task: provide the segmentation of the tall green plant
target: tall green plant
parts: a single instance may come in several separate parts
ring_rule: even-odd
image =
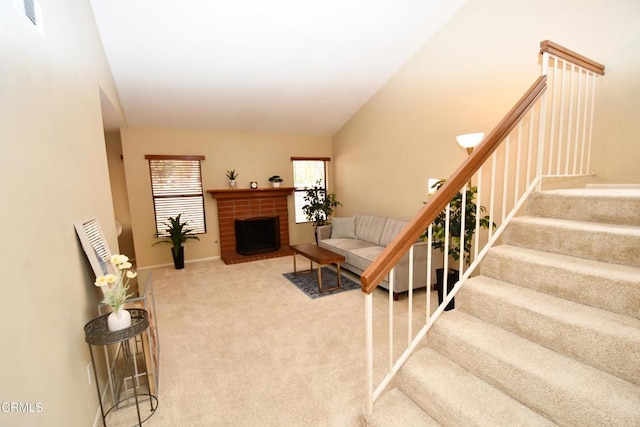
[[[328,219],[333,212],[334,208],[341,205],[334,193],[326,193],[325,189],[322,185],[322,180],[318,180],[314,186],[307,189],[304,197],[305,205],[301,208],[308,221],[313,222],[315,228],[329,223]]]
[[[177,258],[179,252],[179,248],[189,239],[200,240],[198,236],[191,234],[193,229],[186,229],[187,221],[181,222],[181,213],[175,217],[168,217],[168,222],[162,223],[167,226],[167,231],[170,236],[163,236],[159,233],[155,233],[155,237],[163,239],[163,240],[157,242],[152,245],[153,246],[164,243],[169,243],[173,245],[172,251]]]
[[[460,238],[462,229],[463,207],[463,193],[459,191],[450,202],[449,219],[449,243],[448,254],[456,261],[460,259],[461,250],[465,255],[465,260],[466,264],[470,263],[471,246],[473,237],[476,230],[477,206],[476,199],[478,190],[476,186],[467,186],[464,208],[464,243],[462,246]],[[432,234],[432,248],[445,252],[446,210],[443,210],[436,218],[433,223]],[[495,223],[491,223],[491,218],[486,213],[487,209],[483,206],[479,206],[480,215],[479,222],[480,227],[486,229],[492,224],[495,228]],[[440,180],[434,186],[436,190],[444,184],[445,180]],[[423,239],[427,237],[427,231],[424,232]]]

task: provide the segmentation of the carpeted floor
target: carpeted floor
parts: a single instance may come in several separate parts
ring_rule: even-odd
[[[299,272],[295,274],[293,272],[283,274],[290,282],[312,299],[332,295],[346,291],[360,289],[361,285],[348,277],[343,273],[341,276],[341,288],[335,289],[337,286],[337,273],[334,269],[327,267],[322,267],[321,273],[324,292],[320,292],[318,284],[318,276],[317,269],[303,273]],[[329,291],[327,289],[334,289]]]
[[[182,271],[167,267],[153,270],[160,349],[159,404],[157,411],[144,426],[360,426],[366,403],[366,359],[364,325],[364,294],[358,290],[338,293],[328,298],[311,299],[282,275],[293,270],[291,258],[285,257],[226,266],[221,260],[190,263]],[[379,315],[374,330],[377,348],[387,348],[387,315],[388,293],[383,289],[376,289],[373,309]],[[406,319],[407,297],[394,302],[398,343],[407,330]],[[135,423],[123,420],[119,413],[108,419],[109,426],[128,426]],[[414,305],[425,304],[423,291],[415,294]],[[385,373],[376,371],[378,382]]]

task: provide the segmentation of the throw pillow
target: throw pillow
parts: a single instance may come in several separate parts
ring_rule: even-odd
[[[331,238],[356,238],[355,231],[355,217],[334,217],[331,224],[332,228]]]

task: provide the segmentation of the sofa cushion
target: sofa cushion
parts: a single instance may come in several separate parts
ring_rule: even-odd
[[[388,218],[385,224],[380,240],[379,245],[382,246],[387,246],[400,232],[403,228],[407,225],[408,221],[400,219]]]
[[[362,248],[354,249],[348,252],[346,256],[346,262],[359,269],[365,271],[368,267],[385,248],[380,246],[371,246]]]
[[[355,217],[332,217],[332,227],[331,238],[349,238],[354,239],[356,238],[355,231]]]
[[[361,240],[345,238],[334,239],[332,238],[330,239],[325,239],[318,242],[318,246],[339,254],[346,257],[348,252],[355,249],[364,248],[374,245],[372,243]]]
[[[362,240],[378,245],[387,219],[386,217],[373,216],[369,215],[357,215],[355,220],[356,224],[356,238]]]

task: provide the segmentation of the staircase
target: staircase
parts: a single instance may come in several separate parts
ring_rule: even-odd
[[[483,261],[480,275],[469,279],[456,297],[456,309],[443,314],[428,333],[426,343],[417,349],[397,374],[395,387],[376,401],[373,414],[367,421],[370,426],[485,425],[640,426],[640,190],[577,189],[534,193],[527,202],[525,215],[514,218],[503,234],[502,245],[492,248]]]

